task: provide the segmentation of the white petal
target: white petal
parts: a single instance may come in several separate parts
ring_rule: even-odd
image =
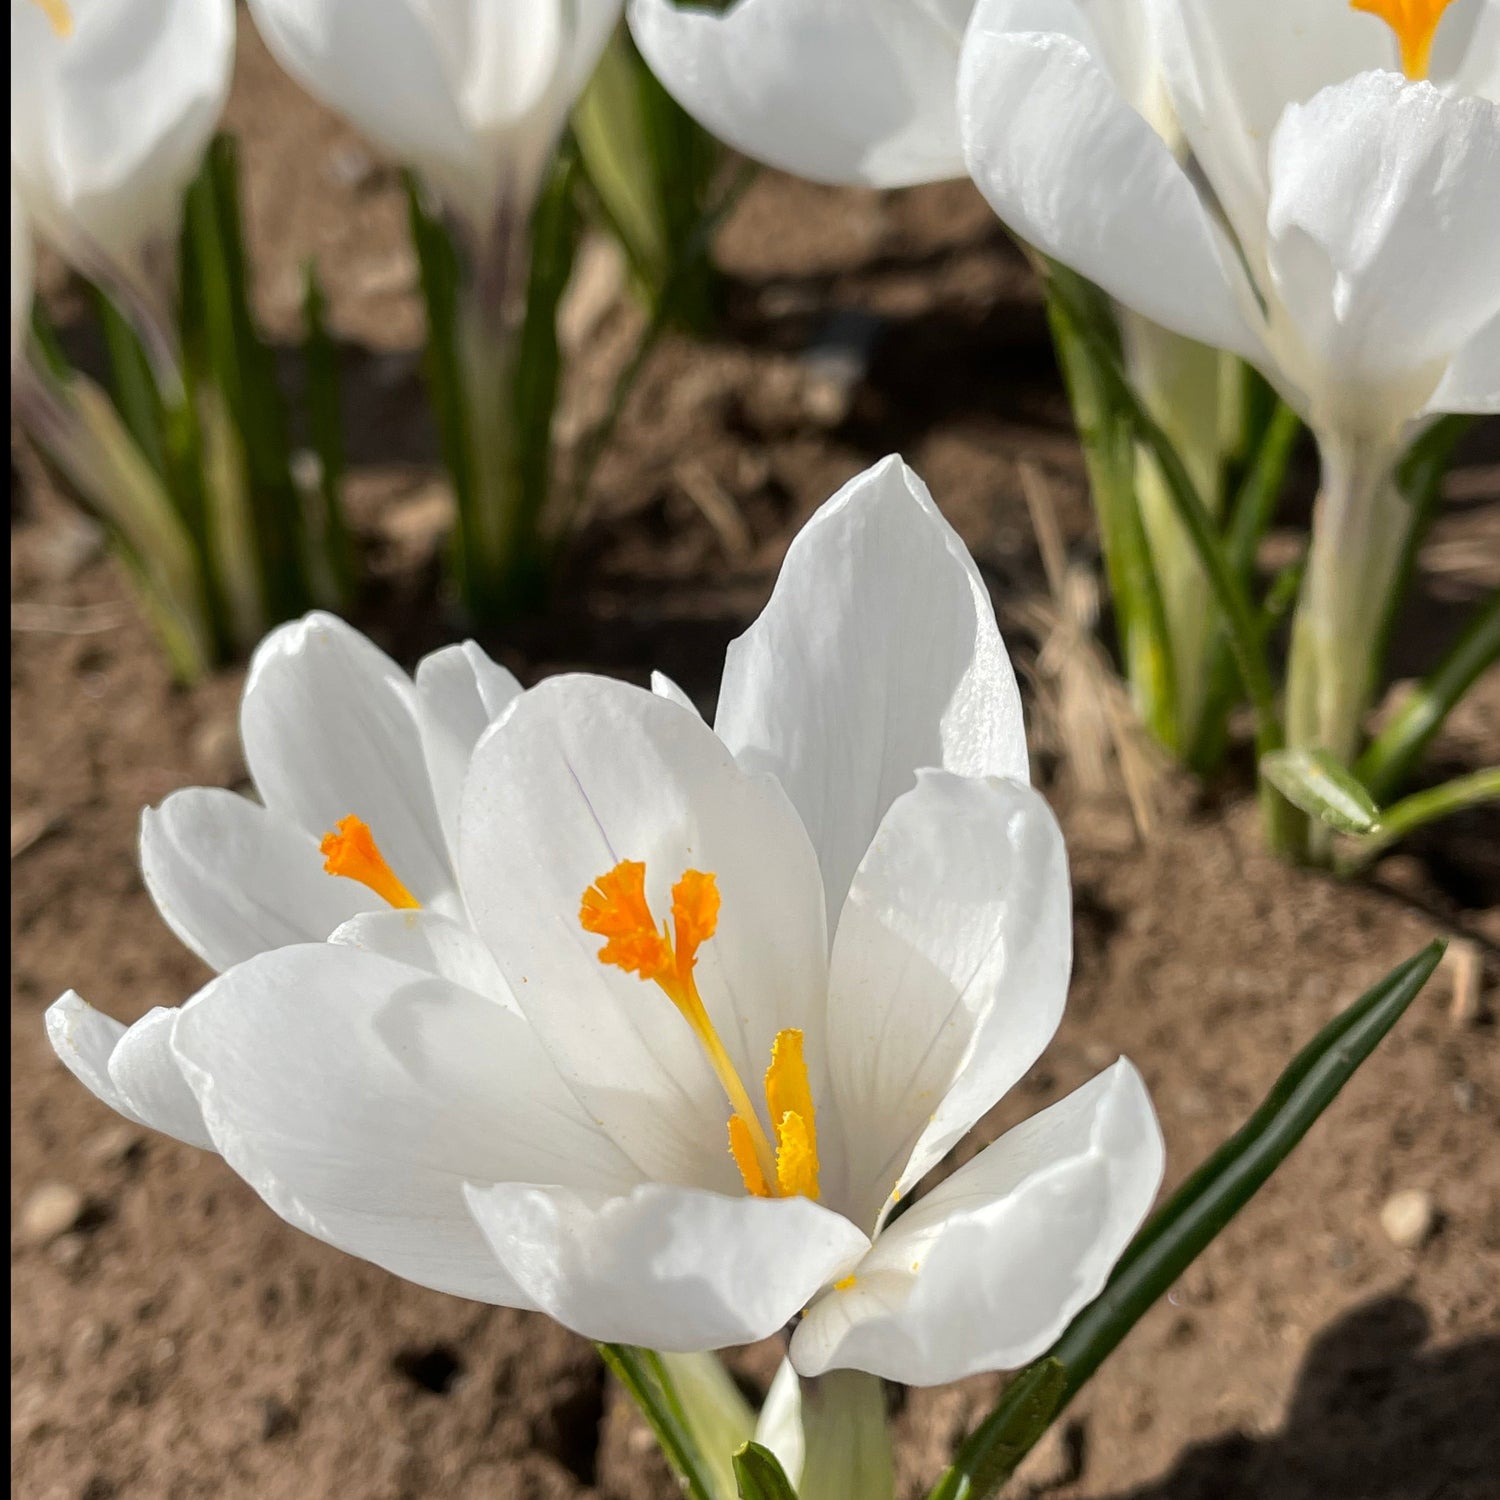
[[[1367,73],[1319,92],[1308,104],[1288,108],[1275,132],[1270,151],[1269,262],[1275,293],[1315,373],[1302,380],[1314,398],[1314,420],[1367,424],[1380,419],[1371,410],[1382,398],[1393,403],[1392,421],[1398,424],[1423,406],[1448,362],[1500,309],[1500,104],[1446,95],[1428,83],[1412,84],[1392,73]]]
[[[472,171],[479,147],[460,110],[455,79],[444,56],[428,9],[402,0],[251,0],[250,8],[257,27],[274,57],[307,91],[382,148],[406,163],[460,175]]]
[[[1107,70],[1099,44],[1074,0],[980,0],[965,42],[959,77],[960,132],[970,173],[998,215],[1021,238],[1080,273],[1136,311],[1189,338],[1254,357],[1259,342],[1241,313],[1249,298],[1229,247],[1165,142],[1128,104]]]
[[[1160,63],[1181,129],[1258,273],[1263,263],[1265,208],[1268,197],[1267,147],[1285,105],[1308,99],[1320,89],[1362,70],[1394,66],[1397,48],[1390,28],[1375,16],[1357,12],[1347,3],[1309,4],[1304,0],[1145,0],[1153,18]]]
[[[438,978],[356,949],[326,944],[264,954],[218,978],[182,1009],[173,1045],[220,1152],[277,1213],[328,1242],[425,1286],[485,1301],[524,1306],[528,1300],[496,1263],[464,1207],[462,1183],[511,1177],[625,1191],[633,1179],[625,1163],[576,1106],[522,1021],[498,1005]]]
[[[418,664],[415,675],[418,717],[423,751],[450,858],[456,858],[458,814],[462,788],[472,750],[483,732],[521,692],[521,685],[507,669],[493,662],[475,642],[468,641],[430,653]]]
[[[1066,857],[1060,830],[1042,797],[1015,781],[964,779],[940,772],[923,772],[915,789],[894,803],[855,877],[834,943],[828,1016],[833,1115],[820,1133],[835,1125],[844,1133],[848,1178],[841,1191],[825,1178],[824,1199],[862,1225],[873,1226],[894,1187],[906,1194],[960,1137],[1021,1078],[1051,1040],[1063,1013],[1071,961],[1071,912]]]
[[[754,1440],[768,1449],[779,1461],[788,1479],[794,1487],[800,1483],[805,1459],[805,1439],[803,1427],[800,1380],[789,1358],[784,1358],[771,1382],[757,1419]]]
[[[791,1358],[804,1377],[846,1366],[914,1385],[942,1384],[980,1371],[1015,1368],[1042,1354],[1079,1310],[1100,1293],[1112,1267],[1150,1207],[1164,1169],[1162,1139],[1143,1084],[1134,1068],[1124,1060],[995,1142],[885,1230],[856,1272],[853,1287],[831,1291],[811,1307],[791,1343]]]
[[[534,1305],[585,1337],[686,1353],[758,1341],[782,1327],[818,1290],[860,1257],[869,1241],[847,1221],[804,1198],[757,1199],[647,1183],[623,1197],[512,1184],[469,1188],[468,1203],[498,1257]]]
[[[1455,0],[1443,14],[1433,45],[1428,76],[1434,82],[1456,93],[1476,95],[1500,103],[1500,6],[1493,0]]]
[[[891,803],[913,785],[919,767],[941,767],[960,774],[1028,777],[1027,758],[1018,690],[985,586],[962,541],[942,517],[921,480],[894,455],[854,478],[823,506],[793,540],[767,608],[727,652],[715,729],[746,769],[774,773],[794,802],[819,855],[832,931],[853,874]]]
[[[961,176],[964,171],[954,121],[954,79],[962,27],[938,6],[888,0],[741,0],[723,14],[676,6],[668,0],[631,0],[628,19],[641,53],[676,100],[710,132],[751,157],[819,182],[894,187]]]
[[[330,937],[331,942],[364,950],[440,976],[521,1015],[489,948],[470,928],[438,913],[424,910],[383,910],[359,914],[338,928]]]
[[[241,704],[241,728],[247,763],[266,805],[317,838],[350,813],[366,821],[389,865],[408,890],[423,904],[451,893],[453,878],[422,751],[412,685],[396,665],[363,636],[331,615],[316,612],[272,632],[258,649],[251,664]]]
[[[475,925],[490,946],[518,1003],[575,1091],[647,1177],[729,1190],[740,1185],[726,1146],[727,1103],[687,1023],[655,985],[598,962],[602,942],[579,925],[580,898],[594,881],[625,859],[645,862],[648,899],[658,922],[668,918],[671,887],[688,868],[714,872],[722,902],[716,935],[700,949],[696,977],[709,1013],[746,1086],[755,1091],[779,1029],[801,1027],[809,1039],[809,1064],[815,1073],[826,991],[826,943],[816,859],[795,813],[774,780],[745,773],[698,715],[642,689],[597,677],[558,677],[529,690],[481,742],[471,767],[461,824],[461,879]]]
[[[170,1049],[170,1032],[178,1011],[157,1006],[129,1028],[92,1008],[71,990],[51,1006],[46,1013],[47,1032],[56,1053],[74,1075],[100,1099],[127,1118],[195,1146],[214,1149],[194,1097],[182,1077]]]
[[[657,695],[677,704],[702,717],[700,711],[686,692],[672,679],[665,674],[658,671],[652,671],[650,679],[651,691]]]
[[[386,905],[358,882],[326,875],[317,841],[302,829],[244,797],[222,788],[190,788],[172,794],[157,808],[143,811],[140,840],[142,874],[159,912],[181,941],[218,972],[270,948],[326,939],[335,928],[358,912]]]
[[[128,1027],[108,1059],[109,1078],[142,1121],[191,1145],[214,1150],[214,1142],[204,1122],[199,1105],[174,1056],[171,1045],[173,1029],[181,1010],[176,1007],[155,1007]]]
[[[199,165],[225,104],[234,54],[235,18],[232,0],[129,0],[108,5],[82,0],[70,6],[75,26],[68,37],[59,37],[39,7],[12,5],[12,167],[40,231],[69,259],[97,274],[99,256],[130,274],[145,243],[176,232],[183,192]]]
[[[1500,314],[1497,314],[1457,352],[1427,406],[1427,413],[1463,412],[1489,414],[1500,410]]]

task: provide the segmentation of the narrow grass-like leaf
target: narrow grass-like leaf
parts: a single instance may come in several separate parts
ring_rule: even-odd
[[[732,1457],[739,1500],[797,1500],[796,1492],[775,1455],[760,1444],[751,1441],[744,1444]]]
[[[660,1364],[650,1352],[629,1345],[600,1343],[596,1346],[606,1365],[636,1402],[666,1456],[682,1478],[690,1500],[721,1500],[706,1474],[701,1456],[680,1412],[680,1404],[670,1394],[670,1381],[664,1387]]]
[[[344,516],[342,494],[345,459],[338,351],[326,325],[326,303],[314,261],[304,265],[304,336],[305,404],[308,433],[318,464],[317,505],[312,507],[313,496],[304,497],[310,506],[306,530],[310,581],[326,572],[328,584],[314,592],[332,595],[318,601],[346,607],[355,590],[355,563],[352,544]]]
[[[1098,522],[1121,656],[1136,708],[1151,735],[1175,754],[1179,749],[1172,653],[1164,606],[1136,495],[1136,436],[1130,413],[1121,406],[1101,364],[1118,361],[1117,335],[1106,299],[1075,274],[1061,267],[1049,267],[1046,278],[1048,319],[1084,456]]]
[[[1424,678],[1358,760],[1354,771],[1377,797],[1389,797],[1402,784],[1451,711],[1481,674],[1500,660],[1500,589],[1496,589],[1484,600],[1432,672]]]
[[[1382,815],[1379,827],[1356,845],[1351,853],[1335,857],[1335,868],[1342,874],[1352,874],[1364,868],[1389,846],[1424,825],[1500,799],[1500,767],[1489,767],[1412,794],[1387,807]]]
[[[1376,829],[1382,819],[1377,804],[1359,780],[1330,753],[1321,749],[1284,749],[1262,757],[1260,771],[1293,805],[1338,831],[1353,834],[1368,834]]]
[[[1038,1436],[1147,1311],[1260,1188],[1311,1127],[1418,994],[1441,959],[1445,944],[1434,942],[1389,973],[1330,1023],[1291,1061],[1256,1112],[1195,1171],[1145,1225],[1124,1252],[1102,1294],[1080,1312],[1047,1354],[1011,1381],[996,1408],[963,1445],[952,1467],[932,1490],[928,1500],[988,1500],[1027,1451],[1007,1448],[1005,1463],[996,1460],[997,1441],[1019,1429],[1021,1408],[1031,1407]],[[1045,1421],[1041,1418],[1047,1403],[1037,1395],[1047,1382],[1034,1372],[1051,1361],[1061,1366],[1065,1377]]]

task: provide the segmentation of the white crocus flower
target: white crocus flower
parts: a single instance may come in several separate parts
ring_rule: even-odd
[[[961,43],[975,0],[739,0],[721,14],[664,0],[629,0],[629,22],[639,49],[664,86],[704,127],[748,156],[811,180],[838,185],[897,187],[962,177],[967,173],[958,131],[956,96]],[[1112,34],[1120,73],[1132,77],[1144,104],[1153,94],[1153,72],[1143,30],[1118,0],[1084,0]]]
[[[367,639],[333,616],[315,613],[272,632],[251,662],[241,701],[240,734],[259,802],[220,787],[183,789],[141,816],[141,864],[147,890],[172,931],[209,966],[222,972],[268,950],[330,939],[358,943],[364,914],[421,909],[421,920],[406,925],[404,958],[431,967],[475,957],[454,876],[459,792],[469,755],[482,732],[521,692],[514,677],[471,642],[438,650],[420,661],[413,681]],[[49,1011],[49,1028],[61,1058],[120,1111],[195,1144],[210,1145],[196,1103],[182,1085],[168,1048],[176,1008],[157,1007],[127,1030],[71,993]]]
[[[914,474],[890,458],[845,486],[795,539],[766,612],[730,650],[713,728],[666,682],[653,692],[593,676],[559,676],[518,697],[473,750],[458,820],[458,883],[485,961],[462,944],[410,961],[426,909],[356,917],[357,940],[273,948],[225,972],[170,1019],[170,1058],[211,1142],[279,1213],[318,1236],[432,1288],[550,1314],[588,1337],[687,1352],[757,1340],[798,1319],[790,1355],[803,1375],[845,1366],[921,1385],[1028,1360],[1095,1294],[1152,1200],[1162,1172],[1162,1141],[1140,1077],[1126,1060],[1000,1139],[897,1217],[892,1210],[1035,1061],[1059,1024],[1070,966],[1070,904],[1061,832],[1030,785],[1016,684],[978,571]],[[84,1080],[135,1105],[131,1062],[90,1034]],[[326,821],[338,796],[323,776],[303,827]],[[420,882],[391,845],[389,866],[412,891]],[[345,716],[357,713],[353,685],[338,695]]]
[[[11,361],[14,366],[29,336],[34,284],[34,249],[25,213],[12,182],[10,199],[11,289]]]
[[[174,256],[183,194],[197,171],[226,104],[234,55],[235,17],[231,0],[11,0],[11,164],[13,185],[22,197],[38,235],[75,267],[94,278],[110,281],[154,306],[161,297],[157,262]]]
[[[1237,352],[1259,365],[1316,432],[1324,471],[1289,686],[1290,738],[1350,756],[1375,675],[1371,652],[1407,530],[1406,512],[1389,476],[1414,423],[1436,413],[1500,410],[1500,36],[1498,0],[1246,0],[1134,0],[1151,22],[1166,91],[1190,158],[1186,166],[1117,86],[1092,11],[1070,0],[980,0],[966,39],[960,75],[961,130],[972,176],[1000,215],[1020,236],[1098,283],[1124,304],[1184,335]]]
[[[503,220],[526,220],[563,127],[619,17],[622,0],[300,0],[251,0],[251,13],[274,56],[310,93],[393,156],[417,170],[453,216],[484,244]]]

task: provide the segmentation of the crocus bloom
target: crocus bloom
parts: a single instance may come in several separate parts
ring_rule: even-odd
[[[271,52],[308,91],[390,154],[419,171],[454,216],[484,241],[500,217],[526,218],[563,127],[620,15],[622,0],[450,0],[435,5],[414,0],[252,0],[250,8]]]
[[[173,253],[184,191],[196,173],[225,106],[233,63],[235,31],[234,0],[12,0],[11,175],[39,235],[73,265],[95,279],[112,277],[138,292],[151,282],[146,265],[158,252]]]
[[[1493,0],[1373,0],[1138,0],[1152,23],[1160,69],[1192,167],[1185,166],[1118,88],[1091,14],[1072,0],[980,0],[967,35],[960,75],[961,132],[973,177],[1002,218],[1023,238],[1092,279],[1128,307],[1187,336],[1240,353],[1260,367],[1316,432],[1324,474],[1288,676],[1288,738],[1351,757],[1376,674],[1372,654],[1410,520],[1390,474],[1413,425],[1434,413],[1500,410],[1500,45],[1500,5]]]
[[[672,0],[630,0],[629,22],[641,54],[680,104],[708,130],[748,156],[811,180],[839,185],[895,187],[962,177],[967,174],[958,131],[956,99],[960,48],[974,0],[738,0],[722,13],[681,5]],[[1118,64],[1137,78],[1144,98],[1152,80],[1142,29],[1119,0],[1086,0],[1092,14],[1112,35]]]
[[[549,1314],[586,1336],[686,1352],[756,1340],[799,1317],[790,1356],[804,1375],[844,1366],[919,1384],[1028,1360],[1094,1295],[1150,1204],[1162,1171],[1162,1142],[1140,1077],[1125,1060],[993,1144],[897,1217],[892,1210],[1038,1057],[1061,1018],[1070,963],[1070,912],[1062,836],[1029,783],[1018,695],[985,589],[970,558],[915,476],[891,458],[846,485],[795,539],[766,612],[730,649],[713,728],[666,682],[652,692],[594,676],[559,676],[520,695],[477,742],[459,800],[457,873],[466,924],[432,912],[404,850],[382,843],[375,855],[422,905],[364,912],[326,942],[272,948],[233,967],[170,1017],[165,1054],[205,1136],[280,1214],[322,1238],[431,1287]],[[131,1067],[67,997],[53,1011],[54,1037],[84,1080],[134,1104]],[[332,800],[305,804],[312,824],[335,816]]]
[[[33,294],[34,252],[26,216],[12,184],[10,201],[11,287],[11,359],[14,364],[29,333]]]
[[[422,939],[442,946],[463,917],[453,870],[459,790],[470,752],[482,731],[520,692],[519,683],[471,642],[434,652],[419,663],[414,682],[374,645],[335,617],[316,613],[275,630],[261,645],[248,671],[239,723],[247,762],[260,802],[221,788],[191,788],[174,793],[141,818],[141,862],[146,885],[166,924],[209,966],[221,972],[276,947],[324,940],[360,914],[391,909],[387,854],[403,871],[404,905],[420,901],[426,917]],[[196,1105],[182,1088],[167,1046],[177,1010],[158,1006],[127,1030],[71,994],[51,1010],[48,1026],[64,1060],[121,1112],[197,1144],[209,1145]]]

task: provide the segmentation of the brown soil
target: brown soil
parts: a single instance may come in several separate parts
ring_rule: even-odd
[[[231,671],[188,693],[171,688],[116,567],[44,485],[28,483],[12,512],[12,1220],[45,1183],[83,1195],[74,1228],[46,1242],[13,1228],[13,1491],[29,1500],[344,1500],[646,1499],[676,1493],[639,1422],[603,1378],[589,1345],[536,1317],[467,1304],[403,1284],[285,1227],[217,1159],[122,1126],[52,1059],[41,1011],[69,985],[123,1019],[186,996],[206,976],[153,915],[134,862],[137,810],[185,783],[240,783]],[[730,315],[707,347],[669,340],[654,357],[596,485],[596,509],[549,615],[486,643],[528,679],[573,663],[638,677],[658,665],[710,701],[724,644],[759,607],[791,531],[839,481],[894,448],[922,472],[988,572],[1022,670],[1033,677],[1041,571],[1018,481],[1019,460],[1039,466],[1074,552],[1090,548],[1080,467],[1033,288],[977,198],[962,185],[896,195],[828,192],[767,175],[722,235]],[[1075,1497],[1471,1500],[1500,1495],[1500,1062],[1492,1011],[1459,1022],[1441,976],[1269,1186],[1110,1359],[1015,1492]],[[1500,821],[1475,815],[1385,859],[1369,884],[1347,887],[1269,861],[1236,772],[1208,792],[1160,777],[1151,832],[1141,839],[1118,790],[1083,790],[1046,694],[1032,699],[1042,776],[1068,831],[1076,888],[1078,959],[1069,1016],[1045,1060],[984,1126],[986,1139],[1125,1051],[1146,1073],[1169,1141],[1169,1188],[1246,1115],[1294,1048],[1377,976],[1438,932],[1465,935],[1492,986],[1500,937]],[[407,660],[450,631],[434,601],[432,555],[443,503],[416,372],[420,319],[395,180],[278,77],[247,28],[231,120],[243,132],[260,295],[273,330],[293,331],[299,258],[322,256],[349,372],[356,511],[381,582],[363,623]],[[1492,428],[1468,443],[1398,646],[1398,671],[1414,673],[1500,567],[1500,438]],[[896,1415],[902,1494],[916,1497],[999,1388],[995,1376],[905,1397]],[[1491,761],[1500,735],[1500,682],[1488,681],[1445,732],[1434,759],[1444,773]],[[1433,1195],[1438,1227],[1418,1250],[1396,1249],[1379,1226],[1381,1203],[1405,1187]],[[852,327],[880,333],[862,382],[842,393],[807,352]],[[747,1384],[762,1388],[778,1355],[768,1344],[736,1359]]]

